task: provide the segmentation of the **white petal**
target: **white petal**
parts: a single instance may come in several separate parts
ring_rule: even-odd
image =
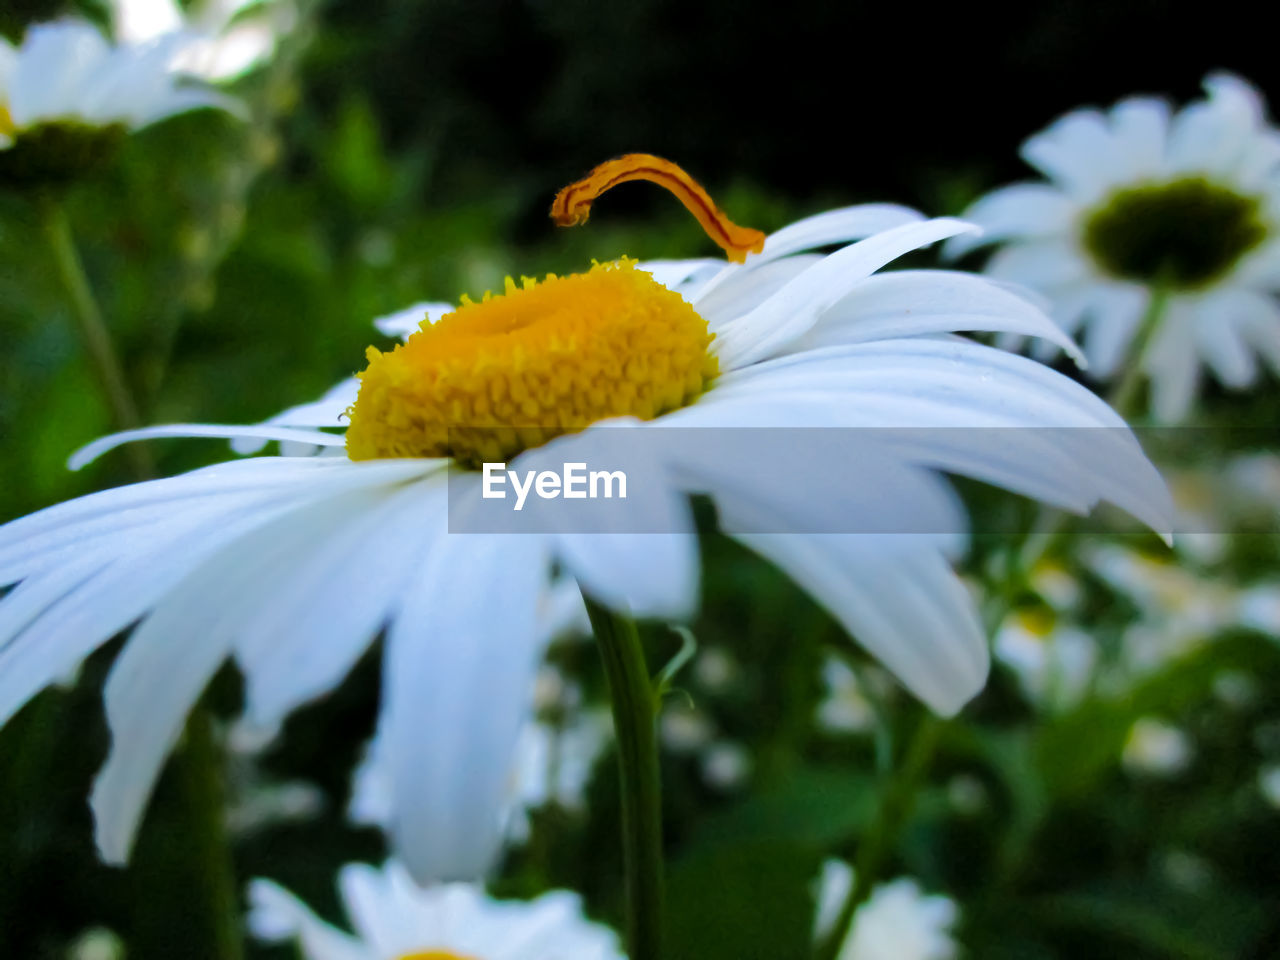
[[[1174,424],[1183,421],[1190,410],[1199,385],[1200,363],[1195,347],[1192,318],[1174,306],[1167,313],[1154,337],[1143,363],[1150,380],[1152,414],[1159,423]]]
[[[834,209],[795,222],[768,236],[760,254],[749,255],[744,265],[728,264],[704,286],[695,292],[701,298],[720,285],[785,257],[826,246],[848,244],[908,224],[923,221],[923,215],[913,209],[895,204],[873,203]]]
[[[90,794],[100,854],[107,863],[125,862],[149,795],[165,759],[180,735],[187,714],[218,667],[225,660],[246,620],[271,593],[280,572],[303,557],[368,496],[363,490],[299,508],[248,533],[204,561],[169,592],[131,636],[109,674],[104,691],[105,710],[112,735],[112,748]]]
[[[201,437],[230,438],[247,437],[259,437],[271,440],[289,440],[325,447],[345,447],[344,436],[309,430],[294,429],[267,425],[168,424],[123,431],[102,437],[80,448],[68,460],[68,469],[78,470],[91,463],[107,452],[126,443],[147,439],[182,437],[186,438]]]
[[[1160,98],[1138,97],[1121,101],[1110,111],[1110,123],[1126,166],[1122,176],[1138,179],[1154,177],[1163,172],[1170,108],[1168,102]]]
[[[1028,139],[1020,150],[1023,158],[1080,200],[1089,201],[1095,199],[1115,180],[1118,157],[1115,141],[1104,116],[1094,108],[1071,112],[1058,120],[1044,131]]]
[[[953,271],[900,270],[869,277],[823,315],[811,330],[796,343],[799,350],[835,344],[958,331],[1006,331],[1044,338],[1062,347],[1079,363],[1083,358],[1075,344],[1036,306],[987,278]]]
[[[638,264],[638,268],[650,273],[657,282],[690,298],[695,290],[726,267],[723,260],[706,258],[706,259],[660,260],[643,261]]]
[[[1239,167],[1245,150],[1261,120],[1262,110],[1260,97],[1252,87],[1237,78],[1221,74],[1211,77],[1205,84],[1209,97],[1184,109],[1172,121],[1169,143],[1169,159],[1172,170],[1181,173],[1209,172],[1214,173],[1230,173]]]
[[[931,448],[947,446],[950,428],[1018,427],[1003,432],[1004,455],[995,464],[1020,464],[1022,475],[1045,482],[1046,447],[1058,446],[1061,472],[1053,488],[1071,493],[1060,502],[1039,486],[1027,492],[1078,511],[1099,498],[1110,500],[1160,532],[1169,531],[1172,509],[1164,484],[1121,419],[1089,390],[1039,363],[964,340],[912,339],[832,347],[783,357],[726,376],[691,410],[750,397],[763,412],[794,394],[793,422],[839,423],[852,427],[924,428]],[[1002,436],[1002,431],[957,430],[953,443],[972,442],[980,436]],[[1000,472],[990,481],[1012,485],[1013,477]],[[960,472],[968,472],[986,462],[986,454],[977,463],[967,462]],[[814,393],[835,390],[843,395],[838,405],[830,395]],[[816,411],[823,402],[832,409],[824,415]]]
[[[848,246],[825,258],[788,283],[749,313],[725,327],[715,343],[719,355],[726,368],[734,369],[776,354],[813,325],[819,315],[851,291],[857,284],[889,262],[911,251],[942,239],[976,229],[963,221],[942,218],[893,228]]]
[[[346,419],[347,412],[357,399],[359,388],[359,378],[352,377],[340,382],[330,389],[318,400],[288,408],[265,421],[264,425],[273,425],[295,427],[322,427],[339,428],[347,426]],[[241,435],[231,439],[231,448],[239,454],[250,454],[258,451],[270,441],[261,437],[248,437]]]
[[[1228,288],[1205,294],[1195,306],[1194,332],[1200,354],[1221,382],[1230,387],[1241,389],[1253,383],[1257,375],[1257,366],[1254,356],[1240,330],[1239,322],[1242,316],[1255,309],[1254,302],[1259,296],[1252,291]]]
[[[1091,291],[1085,348],[1089,358],[1091,372],[1101,379],[1109,378],[1126,358],[1127,351],[1140,326],[1150,299],[1150,292],[1142,286],[1116,283],[1101,285]]]
[[[109,56],[109,47],[100,32],[86,21],[64,20],[28,28],[12,77],[9,107],[14,123],[21,128],[40,120],[78,116],[86,79]]]
[[[801,254],[767,263],[749,271],[740,271],[731,275],[722,283],[704,288],[710,293],[699,291],[691,300],[699,315],[706,319],[710,330],[718,335],[724,327],[746,314],[795,278],[823,259],[819,254]]]
[[[445,487],[443,475],[383,493],[365,509],[353,512],[349,521],[332,530],[329,536],[278,576],[271,595],[263,600],[257,615],[248,620],[236,639],[236,657],[246,677],[246,716],[257,726],[277,725],[295,707],[329,691],[342,680],[399,604],[405,583],[433,538],[444,532],[443,502]]]
[[[364,947],[359,941],[322,921],[304,904],[287,891],[271,881],[256,878],[249,884],[248,893],[250,905],[247,921],[250,930],[257,939],[276,942],[292,939],[297,941],[308,960],[385,960]]]
[[[497,849],[516,739],[532,708],[533,681],[544,641],[538,630],[538,601],[549,580],[545,538],[532,534],[517,535],[451,534],[438,540],[408,593],[404,607],[389,631],[384,659],[384,714],[379,723],[388,740],[388,759],[395,800],[392,832],[398,854],[418,881],[481,876],[491,865]]]
[[[375,327],[385,335],[397,337],[404,340],[417,331],[424,324],[434,324],[443,316],[456,310],[456,305],[440,302],[421,302],[412,306],[388,315],[377,318],[373,321]]]
[[[996,251],[986,265],[984,272],[997,279],[1023,284],[1037,290],[1046,291],[1076,283],[1089,278],[1091,273],[1089,266],[1071,241],[1052,239],[1012,243]]]
[[[1013,238],[1044,238],[1065,232],[1077,207],[1062,191],[1051,185],[1039,183],[1018,183],[996,190],[981,198],[964,212],[963,218],[982,228],[982,234],[967,234],[949,239],[943,247],[944,257],[954,258],[980,246]]]
[[[1264,295],[1256,294],[1252,299],[1252,307],[1242,311],[1239,321],[1241,333],[1274,371],[1280,373],[1280,305],[1272,298]]]
[[[621,470],[626,476],[627,501],[596,499],[550,501],[543,515],[555,536],[557,556],[568,572],[599,602],[637,617],[688,621],[698,608],[699,564],[695,526],[688,503],[649,448],[636,443],[633,431],[645,429],[625,421],[611,421],[526,454],[513,462],[512,469],[551,469],[558,473],[563,462],[582,462],[595,469]]]
[[[1280,238],[1268,241],[1246,255],[1232,275],[1232,280],[1243,285],[1252,286],[1273,292],[1280,292]]]
[[[935,712],[949,717],[982,689],[990,666],[985,639],[970,596],[935,544],[925,537],[891,536],[772,534],[738,534],[736,538],[781,568],[835,617],[847,631]]]

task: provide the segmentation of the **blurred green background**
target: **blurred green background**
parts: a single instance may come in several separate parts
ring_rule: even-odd
[[[203,112],[180,117],[131,137],[107,168],[68,197],[77,239],[148,421],[250,422],[312,397],[361,366],[373,318],[420,300],[477,296],[512,275],[581,269],[593,258],[711,255],[710,245],[672,198],[639,186],[610,195],[584,230],[555,231],[545,214],[554,192],[602,159],[627,151],[659,152],[694,172],[736,221],[767,230],[832,205],[888,200],[953,214],[985,189],[1024,176],[1016,145],[1065,109],[1141,91],[1191,98],[1206,70],[1226,66],[1280,95],[1274,43],[1253,5],[1156,3],[951,5],[549,0],[334,0],[308,5],[271,62],[233,86],[252,106],[251,123]],[[1280,957],[1280,815],[1256,791],[1257,768],[1280,757],[1280,646],[1260,630],[1234,626],[1127,690],[1095,692],[1074,708],[1049,717],[1032,710],[1003,671],[962,722],[945,726],[938,761],[891,857],[892,867],[960,900],[968,955],[986,959]],[[700,643],[731,651],[743,671],[729,691],[690,690],[717,728],[753,753],[749,791],[711,789],[689,756],[666,757],[673,960],[805,957],[813,914],[808,884],[825,853],[857,851],[900,746],[921,715],[903,696],[886,695],[879,737],[839,738],[814,727],[823,657],[840,633],[793,585],[711,534]],[[120,873],[97,864],[85,796],[107,745],[98,689],[114,648],[93,657],[76,686],[43,694],[0,732],[0,958],[60,958],[86,927],[115,929],[138,959],[208,956],[196,908],[203,884],[182,819],[182,782],[171,771],[156,797],[132,868]],[[129,478],[119,454],[72,475],[64,460],[80,444],[111,429],[27,196],[0,188],[0,521]],[[297,715],[262,764],[269,777],[314,781],[327,801],[317,817],[239,835],[234,850],[241,879],[271,875],[332,912],[334,869],[348,859],[382,857],[379,835],[344,823],[349,775],[375,716],[377,668],[373,653],[340,692]],[[617,796],[606,756],[586,816],[550,808],[536,815],[533,841],[513,853],[497,889],[525,895],[554,884],[582,889],[594,914],[618,922]],[[1135,720],[1157,711],[1197,740],[1195,764],[1178,779],[1135,782],[1121,770],[1120,751]],[[1143,612],[1069,555],[1061,560],[1087,593],[1087,625],[1104,653]],[[1280,571],[1274,536],[1243,537],[1198,573],[1207,583],[1263,583]],[[1275,383],[1246,396],[1210,395],[1206,423],[1275,425]],[[171,474],[227,455],[217,440],[155,443],[160,470]],[[76,8],[40,0],[5,0],[0,31],[16,41],[25,25]],[[1215,694],[1215,681],[1231,671],[1249,676],[1254,694],[1243,707]],[[599,697],[594,651],[569,647],[568,669]],[[212,692],[220,716],[234,716],[238,681],[229,669]],[[982,802],[966,812],[955,802],[956,782],[976,787]],[[996,544],[978,542],[970,569],[981,580]],[[675,642],[654,632],[655,663]],[[110,9],[85,3],[77,8],[107,23]],[[1209,468],[1236,452],[1200,450]],[[1044,601],[1029,591],[1015,600],[1033,610]],[[976,509],[1005,510],[977,492]]]

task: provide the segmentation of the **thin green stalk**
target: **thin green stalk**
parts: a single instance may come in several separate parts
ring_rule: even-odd
[[[188,718],[183,749],[177,757],[187,809],[196,827],[191,838],[204,888],[200,900],[210,906],[206,927],[211,937],[211,955],[219,960],[243,960],[243,950],[239,916],[238,890],[224,819],[225,800],[219,750],[213,734],[212,717],[207,709],[198,706]]]
[[[597,603],[584,593],[587,610],[602,657],[611,699],[619,763],[627,919],[628,960],[658,960],[662,954],[664,873],[662,847],[661,800],[656,721],[658,703],[634,621]]]
[[[40,203],[42,223],[59,278],[67,294],[83,345],[86,349],[117,428],[125,431],[142,425],[137,405],[129,388],[111,336],[86,275],[64,208],[58,199],[47,195]],[[145,446],[131,444],[127,451],[135,473],[143,480],[153,473],[153,464]]]
[[[836,960],[852,928],[857,911],[870,896],[885,862],[895,846],[897,837],[913,811],[916,795],[932,760],[943,723],[925,711],[914,730],[901,767],[883,795],[865,839],[860,845],[854,865],[854,882],[830,933],[815,951],[815,960]]]
[[[1132,416],[1146,378],[1144,367],[1145,358],[1169,301],[1167,288],[1157,285],[1151,289],[1151,298],[1138,330],[1130,356],[1128,368],[1109,395],[1108,400],[1113,409],[1127,420]]]

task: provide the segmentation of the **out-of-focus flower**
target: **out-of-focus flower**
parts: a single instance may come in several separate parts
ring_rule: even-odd
[[[269,880],[255,879],[249,886],[249,928],[257,938],[272,942],[294,941],[305,960],[409,960],[413,958],[455,958],[469,960],[625,960],[613,930],[585,919],[578,894],[556,890],[529,901],[502,901],[489,897],[479,885],[456,883],[417,888],[401,866],[391,861],[379,869],[363,864],[349,864],[339,871],[338,884],[345,910],[356,933],[348,934],[324,922],[292,894]]]
[[[1280,136],[1266,121],[1264,104],[1256,89],[1237,77],[1218,73],[1205,80],[1208,96],[1173,115],[1167,102],[1152,98],[1125,99],[1107,112],[1087,108],[1068,114],[1026,142],[1021,155],[1051,182],[1022,183],[996,190],[973,205],[964,215],[987,229],[983,236],[952,239],[948,251],[954,255],[984,243],[1004,242],[985,268],[992,277],[1028,286],[1050,298],[1053,318],[1069,333],[1082,328],[1092,374],[1104,380],[1137,363],[1151,382],[1152,412],[1165,423],[1184,419],[1196,394],[1202,362],[1227,386],[1243,389],[1257,380],[1257,357],[1280,369],[1280,309],[1272,295],[1280,289]],[[1143,341],[1153,308],[1159,310],[1158,324],[1141,356],[1133,356],[1133,343]]]
[[[1144,717],[1135,722],[1126,741],[1122,757],[1123,765],[1132,773],[1157,777],[1171,777],[1180,774],[1190,765],[1194,752],[1191,740],[1183,730],[1155,717]]]
[[[555,725],[539,721],[530,723],[521,734],[510,781],[508,798],[500,815],[507,836],[520,842],[528,838],[529,831],[528,811],[554,803],[571,811],[584,810],[586,789],[596,762],[613,739],[612,719],[606,709],[573,710],[563,723]],[[349,814],[354,822],[388,828],[392,824],[394,801],[388,770],[387,746],[383,737],[376,734],[366,749],[365,759],[355,774]]]
[[[877,724],[875,707],[864,691],[857,675],[849,664],[838,655],[830,654],[823,660],[822,673],[825,694],[816,709],[816,721],[819,727],[827,732],[840,734],[869,732]]]
[[[96,27],[83,20],[68,19],[29,27],[19,48],[0,37],[0,180],[23,183],[74,179],[108,155],[125,133],[188,111],[209,107],[238,112],[238,103],[203,85],[185,79],[173,62],[192,38],[174,33],[142,45],[111,45]]]
[[[1263,767],[1259,772],[1258,779],[1259,789],[1266,801],[1273,807],[1280,810],[1280,765],[1271,765]]]
[[[115,33],[122,42],[140,44],[174,33],[185,32],[193,36],[173,63],[186,73],[216,81],[234,79],[260,66],[271,57],[280,39],[296,25],[297,13],[292,0],[196,0],[185,7],[174,0],[110,0]]]
[[[1240,623],[1245,611],[1241,591],[1220,578],[1201,575],[1183,564],[1149,556],[1122,546],[1109,544],[1081,551],[1084,564],[1138,607],[1139,619],[1128,626],[1123,637],[1122,666],[1134,677],[1145,675],[1197,648],[1227,627]]]
[[[996,635],[994,649],[995,657],[1013,672],[1029,701],[1049,711],[1069,709],[1078,703],[1089,690],[1098,656],[1096,643],[1088,634],[1072,626],[1050,610],[1039,608],[1018,611],[1005,619]]]
[[[516,742],[531,713],[532,687],[549,633],[543,610],[558,570],[602,606],[638,617],[685,621],[697,608],[700,570],[689,495],[709,495],[727,532],[787,572],[935,712],[953,714],[983,686],[989,663],[979,617],[950,561],[964,545],[964,509],[938,470],[975,476],[1080,513],[1108,499],[1160,530],[1167,526],[1168,492],[1122,420],[1090,392],[1039,363],[962,339],[922,335],[977,328],[1043,334],[1070,343],[1036,308],[984,278],[943,271],[875,271],[910,250],[971,229],[895,207],[832,210],[760,239],[761,253],[741,264],[698,261],[598,264],[585,273],[526,283],[423,324],[391,353],[372,350],[352,408],[311,409],[314,429],[286,426],[171,425],[126,432],[91,444],[72,459],[77,466],[128,440],[177,436],[264,437],[345,449],[346,457],[269,457],[240,461],[91,495],[0,527],[0,584],[17,584],[0,601],[0,720],[115,634],[136,623],[104,690],[113,746],[91,797],[102,855],[115,863],[125,859],[153,784],[193,702],[224,660],[234,656],[245,677],[248,716],[266,726],[337,685],[371,642],[386,629],[381,717],[393,795],[392,833],[400,859],[421,879],[476,876],[496,858]],[[492,505],[477,465],[495,460],[524,476],[562,472],[568,462],[626,465],[628,521],[659,532],[632,532],[590,498],[578,523],[527,532],[458,532]],[[812,464],[766,454],[759,445],[780,433],[793,451],[799,427],[841,428],[847,444],[812,444]],[[1086,425],[1077,441],[1036,428]],[[897,442],[886,438],[882,427],[912,428]],[[839,243],[847,245],[826,256],[803,251]]]
[[[856,912],[851,929],[838,954],[838,960],[953,960],[959,951],[952,932],[960,914],[955,902],[943,895],[926,895],[914,879],[900,878],[889,883],[877,886],[869,898]],[[842,861],[830,860],[825,863],[819,883],[815,937],[820,940],[830,934],[852,887],[854,876],[852,868]]]
[[[127,955],[123,941],[115,932],[103,927],[95,927],[84,932],[71,944],[66,955],[66,960],[123,960]]]
[[[225,738],[225,780],[228,797],[225,817],[228,831],[237,836],[250,835],[275,824],[312,820],[323,810],[325,803],[324,795],[317,785],[300,780],[280,781],[265,773],[261,764],[261,755],[273,745],[279,733],[278,727],[267,730],[254,727],[242,721],[237,721],[228,728]]]

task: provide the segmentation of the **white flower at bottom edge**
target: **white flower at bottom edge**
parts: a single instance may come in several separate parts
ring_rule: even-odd
[[[296,897],[273,882],[261,879],[251,882],[249,926],[256,938],[275,942],[295,940],[305,960],[625,960],[613,930],[585,919],[578,894],[566,891],[548,892],[531,901],[504,901],[491,898],[479,884],[456,883],[417,888],[401,865],[390,861],[380,869],[364,864],[350,864],[339,870],[338,883],[346,913],[356,933],[352,936],[324,922]]]
[[[991,277],[1027,286],[1050,299],[1052,316],[1068,334],[1083,328],[1091,375],[1107,381],[1127,363],[1139,363],[1150,381],[1153,414],[1166,424],[1183,421],[1196,395],[1202,363],[1226,386],[1239,389],[1252,385],[1258,377],[1258,357],[1280,371],[1280,307],[1273,296],[1280,291],[1280,133],[1267,123],[1260,93],[1238,77],[1216,73],[1204,82],[1209,97],[1173,114],[1164,99],[1138,97],[1122,101],[1106,112],[1086,108],[1068,114],[1025,142],[1021,156],[1051,181],[1004,186],[979,200],[964,215],[986,229],[982,237],[956,238],[947,247],[955,255],[982,243],[1005,243],[985,267]],[[1159,325],[1142,357],[1129,356],[1157,287],[1167,295]]]
[[[83,20],[67,19],[29,27],[19,48],[0,37],[0,153],[22,143],[25,137],[49,125],[72,123],[92,129],[122,125],[135,130],[180,113],[205,107],[238,111],[237,102],[202,85],[181,83],[182,75],[174,68],[174,59],[194,40],[190,34],[166,34],[144,44],[112,46],[95,26]]]
[[[517,737],[531,714],[532,687],[546,638],[544,607],[557,569],[601,604],[643,618],[686,621],[697,608],[700,561],[687,495],[709,495],[725,531],[788,573],[935,712],[955,713],[986,681],[989,654],[974,604],[950,563],[965,544],[963,508],[939,471],[963,473],[1080,513],[1107,499],[1161,530],[1170,511],[1162,481],[1121,420],[1089,391],[1034,361],[945,334],[953,330],[1011,330],[1063,339],[1038,309],[981,277],[934,270],[875,271],[906,252],[972,228],[888,206],[835,210],[783,228],[742,266],[696,261],[649,265],[682,296],[622,262],[467,307],[418,331],[395,353],[374,355],[346,436],[295,425],[151,427],[95,442],[74,457],[75,466],[128,439],[169,436],[262,437],[347,449],[348,457],[258,457],[93,494],[0,527],[0,584],[17,584],[0,601],[0,722],[109,638],[137,623],[109,675],[104,695],[113,748],[91,794],[100,852],[111,863],[125,860],[152,787],[193,703],[221,663],[233,657],[245,677],[247,718],[265,727],[337,685],[375,637],[385,629],[380,730],[387,741],[394,805],[391,833],[398,856],[419,880],[477,877],[495,859]],[[648,421],[612,419],[514,454],[512,470],[625,453],[647,435],[661,439],[651,461],[636,465],[628,506],[668,532],[449,533],[481,503],[479,476],[444,457],[363,458],[380,443],[402,444],[396,424],[433,425],[405,407],[383,419],[365,401],[407,402],[402,396],[363,394],[379,369],[414,356],[414,341],[548,296],[557,308],[522,327],[521,364],[547,350],[559,377],[613,364],[645,389],[669,389],[670,366],[622,363],[651,339],[612,324],[642,323],[695,366],[678,371],[681,390],[707,371],[720,371],[678,407]],[[703,436],[757,438],[752,428],[842,427],[848,439],[809,463],[764,455],[727,463],[701,441]],[[486,353],[483,368],[512,378],[534,420],[543,396]],[[616,288],[604,326],[576,305]],[[593,338],[567,354],[561,324],[588,324]],[[507,338],[463,338],[468,349],[506,350]],[[347,427],[342,409],[312,409],[327,427]],[[464,347],[452,341],[430,355],[447,358]],[[825,257],[805,250],[845,242]],[[410,377],[415,390],[438,381]]]
[[[858,908],[851,927],[837,955],[838,960],[953,960],[958,951],[951,931],[960,917],[955,901],[943,895],[926,895],[914,879],[900,878],[876,887],[867,901]],[[854,872],[847,863],[833,859],[825,862],[818,882],[815,938],[821,940],[831,933],[854,882]]]

